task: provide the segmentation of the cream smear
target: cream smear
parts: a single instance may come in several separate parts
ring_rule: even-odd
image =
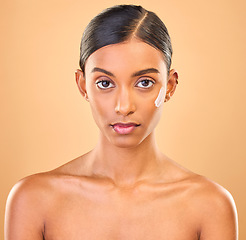
[[[165,98],[165,92],[166,92],[164,87],[161,87],[161,88],[157,97],[155,101],[155,105],[157,108],[160,107],[163,102],[164,102]]]

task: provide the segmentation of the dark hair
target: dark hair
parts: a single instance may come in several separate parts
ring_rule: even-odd
[[[128,40],[132,37],[135,37],[141,40],[155,48],[160,50],[164,54],[164,58],[167,68],[168,73],[171,65],[172,50],[171,41],[166,27],[164,24],[156,14],[143,8],[144,7],[133,5],[117,5],[103,11],[91,20],[84,32],[82,38],[80,48],[80,66],[83,72],[84,71],[85,63],[88,58],[92,53],[101,48],[108,45],[120,43]]]

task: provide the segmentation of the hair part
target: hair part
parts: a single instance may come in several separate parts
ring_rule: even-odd
[[[116,5],[103,11],[93,18],[87,26],[83,34],[80,47],[80,59],[79,64],[83,73],[84,71],[86,61],[91,54],[97,50],[105,46],[124,42],[134,37],[139,39],[157,49],[163,53],[165,62],[167,67],[168,74],[171,66],[172,50],[171,40],[167,28],[158,16],[154,13],[143,8],[144,7],[133,5]]]

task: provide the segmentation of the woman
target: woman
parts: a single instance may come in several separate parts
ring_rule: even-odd
[[[178,82],[178,74],[176,70],[170,69],[171,63],[172,49],[169,35],[165,26],[157,16],[139,6],[129,5],[119,5],[103,11],[90,22],[83,35],[81,43],[80,65],[81,69],[76,71],[76,81],[81,94],[90,104],[93,116],[100,130],[99,142],[92,151],[52,171],[31,176],[21,180],[12,190],[7,201],[5,224],[5,240],[13,240],[99,239],[142,239],[219,240],[237,240],[237,218],[235,204],[230,194],[223,188],[217,184],[180,166],[159,151],[155,141],[154,130],[160,118],[164,102],[168,101],[174,93]]]

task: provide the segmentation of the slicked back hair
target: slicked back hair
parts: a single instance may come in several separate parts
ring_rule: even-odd
[[[80,67],[84,73],[85,62],[92,53],[101,48],[108,45],[124,42],[134,37],[141,40],[146,43],[159,50],[163,53],[165,62],[167,67],[167,73],[170,70],[172,54],[172,47],[170,37],[166,26],[156,14],[143,8],[144,7],[133,5],[118,5],[106,9],[93,18],[87,26],[83,34],[80,47]]]

